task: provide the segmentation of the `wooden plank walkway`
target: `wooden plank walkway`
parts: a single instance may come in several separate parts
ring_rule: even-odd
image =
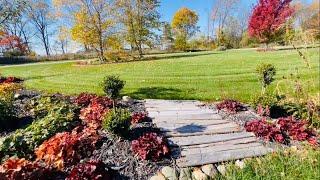
[[[264,155],[272,151],[272,149],[266,147],[257,140],[253,133],[246,132],[236,123],[230,120],[224,119],[219,115],[218,111],[204,106],[201,102],[197,101],[155,100],[147,99],[145,105],[150,117],[157,126],[169,140],[169,145],[173,153],[177,158],[177,165],[181,167],[197,166],[202,165],[251,157]]]

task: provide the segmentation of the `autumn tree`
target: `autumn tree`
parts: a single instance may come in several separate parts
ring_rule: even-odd
[[[184,7],[184,8],[179,9],[175,14],[172,21],[172,27],[175,33],[175,47],[180,50],[186,50],[187,48],[187,40],[191,37],[197,32],[199,28],[197,24],[199,18],[196,12]]]
[[[45,49],[46,55],[49,56],[50,54],[50,43],[49,38],[52,34],[50,31],[50,27],[52,26],[54,19],[54,18],[51,13],[51,8],[50,4],[46,1],[38,0],[30,0],[28,5],[27,12],[29,16],[31,22],[34,26],[36,31],[36,35],[41,41]]]
[[[4,23],[8,21],[12,20],[16,17],[20,15],[21,12],[24,8],[26,3],[25,0],[0,0],[0,26]]]
[[[303,30],[306,31],[313,36],[314,36],[314,38],[319,40],[320,38],[320,9],[319,2],[318,0],[314,0],[310,6],[306,8],[306,9],[308,13],[308,17],[307,17],[303,20],[301,25]]]
[[[121,21],[125,28],[125,33],[126,41],[131,45],[131,49],[138,51],[140,59],[143,55],[143,48],[145,45],[150,46],[149,43],[152,42],[155,37],[154,29],[158,29],[160,26],[160,15],[157,10],[160,4],[160,0],[117,0],[117,4],[119,9],[119,17]]]
[[[10,34],[6,32],[1,31],[0,34],[0,50],[1,50],[3,54],[8,55],[10,54],[15,55],[26,55],[27,53],[27,48],[25,44],[23,42],[18,36]]]
[[[224,39],[224,37],[218,37],[221,35],[225,35],[225,32],[223,32],[227,25],[228,21],[228,20],[233,14],[234,13],[239,2],[239,0],[214,0],[214,4],[211,11],[211,19],[213,22],[213,28],[216,32],[216,38],[218,41],[218,45],[224,45],[220,43],[219,39]],[[242,14],[246,14],[244,13],[242,12]],[[214,27],[217,26],[216,28]]]
[[[72,38],[76,41],[83,44],[87,47],[89,47],[97,52],[99,59],[102,62],[106,61],[105,54],[107,43],[107,37],[114,35],[115,31],[114,27],[115,23],[115,18],[114,13],[115,9],[113,8],[115,5],[113,0],[73,0],[75,1],[67,0],[55,0],[54,3],[59,8],[67,8],[66,12],[73,17],[74,23],[71,32]]]
[[[248,30],[251,37],[255,37],[259,39],[261,43],[266,43],[267,46],[277,37],[279,32],[283,26],[285,22],[289,19],[294,12],[294,9],[290,6],[291,0],[259,0],[258,4],[254,8],[249,20]]]

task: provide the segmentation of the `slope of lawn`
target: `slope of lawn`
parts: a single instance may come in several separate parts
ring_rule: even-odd
[[[271,63],[275,65],[277,69],[277,81],[281,80],[285,76],[295,75],[298,71],[299,78],[305,82],[306,90],[314,93],[318,92],[319,86],[319,49],[310,49],[308,52],[312,66],[312,69],[305,68],[305,64],[296,51],[292,50],[286,50],[270,52],[257,52],[254,50],[232,50],[224,52],[205,52],[158,55],[157,60],[124,63],[84,66],[79,66],[72,62],[33,64],[16,66],[0,67],[0,73],[8,76],[12,75],[25,78],[25,84],[28,88],[42,90],[49,92],[58,92],[66,94],[74,94],[86,91],[88,92],[103,93],[99,85],[105,75],[117,74],[127,82],[123,93],[136,98],[192,99],[207,100],[217,100],[222,97],[236,98],[245,102],[250,101],[251,97],[260,92],[260,86],[255,73],[256,66],[261,63]],[[292,89],[292,85],[289,86],[287,82],[283,82],[280,89]],[[315,79],[316,87],[309,86],[307,80]],[[274,89],[277,83],[274,83],[271,88]]]

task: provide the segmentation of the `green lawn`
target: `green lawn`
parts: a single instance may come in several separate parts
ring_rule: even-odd
[[[316,87],[307,90],[314,93],[319,91],[319,49],[311,49],[309,53],[312,66],[312,70],[308,70],[296,51],[292,50],[288,50],[269,52],[265,53],[252,50],[232,50],[224,52],[209,52],[187,53],[164,55],[158,55],[157,60],[125,63],[85,66],[76,66],[74,62],[63,62],[56,64],[44,64],[26,65],[6,67],[0,67],[0,73],[7,75],[13,75],[26,79],[25,84],[28,88],[42,90],[49,92],[60,92],[66,94],[74,94],[82,92],[86,92],[103,93],[99,85],[105,75],[117,74],[127,82],[123,93],[136,98],[192,99],[207,100],[217,100],[222,97],[236,98],[245,102],[249,101],[253,95],[259,93],[260,89],[259,83],[255,74],[255,69],[258,64],[263,62],[274,64],[278,71],[276,78],[280,80],[283,76],[287,76],[298,71],[302,80],[317,79]],[[274,82],[272,88],[276,87]]]

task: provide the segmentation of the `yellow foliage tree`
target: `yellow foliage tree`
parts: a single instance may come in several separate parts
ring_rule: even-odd
[[[180,50],[186,50],[188,46],[187,47],[187,42],[188,38],[192,37],[198,30],[198,28],[197,23],[199,18],[196,12],[184,7],[184,8],[179,9],[175,14],[172,21],[172,27],[175,33],[176,38],[175,43],[175,47]]]

